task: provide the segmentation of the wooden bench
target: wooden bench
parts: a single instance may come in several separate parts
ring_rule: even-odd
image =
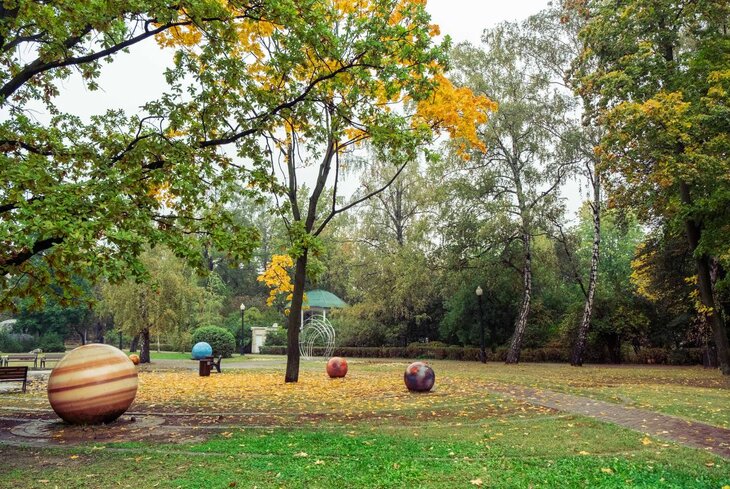
[[[33,369],[37,368],[38,364],[38,355],[35,353],[25,353],[23,354],[7,354],[5,357],[5,362],[4,366],[7,367],[9,366],[10,362],[25,362],[23,363],[32,362],[33,364]]]
[[[28,366],[14,367],[5,367],[0,367],[0,382],[22,382],[22,390],[25,394],[26,389]]]
[[[59,352],[57,353],[49,353],[43,354],[39,357],[40,361],[40,368],[42,369],[46,368],[46,362],[52,362],[56,363],[62,359],[66,354],[65,352]]]
[[[211,366],[215,367],[218,373],[221,373],[221,365],[222,355],[219,355],[216,360],[213,357],[209,357],[209,362]]]

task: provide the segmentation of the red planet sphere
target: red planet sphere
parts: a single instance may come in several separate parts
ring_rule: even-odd
[[[348,370],[348,366],[347,362],[344,358],[338,357],[332,357],[328,362],[326,368],[327,374],[332,378],[342,378],[346,376]]]
[[[140,357],[136,354],[132,354],[130,355],[129,356],[130,360],[132,361],[134,365],[138,365],[140,362]]]

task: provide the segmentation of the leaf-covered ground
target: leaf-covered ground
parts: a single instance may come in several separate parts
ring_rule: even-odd
[[[625,487],[730,488],[730,462],[705,451],[688,448],[610,424],[533,405],[501,396],[495,386],[516,385],[574,393],[676,414],[721,425],[727,422],[730,393],[726,379],[715,372],[691,368],[586,367],[578,369],[556,365],[523,365],[516,367],[453,362],[431,362],[438,376],[433,393],[412,395],[404,387],[402,377],[407,361],[350,360],[350,374],[344,379],[328,379],[322,362],[305,362],[299,384],[284,384],[282,368],[270,366],[278,359],[262,360],[260,368],[224,366],[224,373],[199,378],[193,364],[161,362],[141,368],[138,396],[130,411],[140,419],[151,416],[164,419],[163,426],[86,429],[57,428],[58,444],[31,448],[6,445],[0,438],[0,486],[51,487],[260,487]],[[26,419],[50,418],[43,382],[34,382],[28,394],[0,394],[0,416],[22,416]]]

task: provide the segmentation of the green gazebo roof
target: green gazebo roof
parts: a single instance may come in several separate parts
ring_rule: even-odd
[[[305,296],[306,296],[304,304],[310,307],[314,307],[327,309],[348,307],[348,304],[334,294],[325,290],[318,289],[305,292]]]

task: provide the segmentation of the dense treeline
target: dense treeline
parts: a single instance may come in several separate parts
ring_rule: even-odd
[[[484,32],[481,44],[437,45],[421,2],[385,2],[364,21],[356,9],[317,2],[255,2],[247,6],[197,0],[188,12],[171,12],[157,1],[138,11],[117,10],[99,13],[120,21],[115,27],[99,22],[73,39],[57,38],[59,31],[22,32],[25,18],[4,8],[1,43],[44,43],[37,72],[18,78],[30,68],[9,49],[3,51],[0,106],[10,115],[1,124],[2,186],[0,190],[1,304],[17,321],[0,332],[0,349],[57,348],[61,340],[139,342],[145,361],[155,341],[180,350],[189,348],[193,329],[209,325],[224,326],[245,347],[253,325],[283,324],[268,345],[288,345],[287,381],[298,377],[298,321],[304,290],[323,287],[352,305],[330,315],[343,350],[357,356],[372,351],[469,360],[484,342],[490,358],[513,363],[526,360],[677,363],[697,360],[730,373],[728,353],[730,158],[730,6],[725,2],[567,0],[520,23],[504,23]],[[154,21],[159,44],[179,51],[168,77],[171,94],[144,106],[145,117],[112,111],[88,123],[56,109],[57,83],[69,75],[64,66],[83,66],[90,84],[98,77],[98,60],[147,37],[133,27]],[[22,115],[30,102],[42,103],[53,117],[49,124]],[[91,20],[58,11],[57,22],[73,31]],[[353,195],[342,195],[343,175],[360,184]],[[305,185],[307,165],[317,169],[314,185]],[[233,56],[243,50],[249,50],[257,62]],[[96,29],[111,36],[106,42],[92,36]]]

